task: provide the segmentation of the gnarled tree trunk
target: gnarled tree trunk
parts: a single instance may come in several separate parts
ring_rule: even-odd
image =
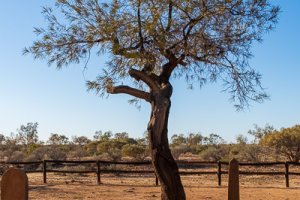
[[[155,169],[155,172],[160,182],[161,186],[161,200],[186,200],[184,189],[179,175],[178,167],[172,155],[169,147],[168,138],[168,131],[167,127],[168,123],[169,112],[171,104],[170,98],[172,94],[172,87],[170,83],[167,83],[162,85],[159,90],[151,91],[151,101],[150,101],[152,109],[151,116],[148,126],[148,132],[150,140],[150,146],[152,161],[152,163]]]

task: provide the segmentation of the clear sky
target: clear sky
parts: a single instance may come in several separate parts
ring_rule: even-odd
[[[129,96],[124,95],[115,95],[103,99],[90,92],[86,92],[85,80],[94,78],[106,58],[100,57],[93,58],[83,76],[83,64],[70,66],[61,70],[56,70],[54,66],[48,67],[46,61],[34,60],[31,55],[22,56],[22,48],[30,46],[35,38],[32,28],[42,26],[45,22],[41,14],[42,6],[52,4],[54,1],[18,0],[1,1],[0,12],[0,104],[0,133],[8,136],[12,132],[16,132],[20,125],[29,122],[39,122],[39,139],[46,140],[51,133],[64,134],[69,137],[76,135],[84,135],[92,138],[94,132],[100,130],[105,131],[109,130],[116,132],[127,131],[131,137],[142,137],[147,125],[150,114],[150,105],[143,103],[140,111],[128,103]],[[280,19],[275,31],[264,36],[264,42],[253,46],[254,57],[250,62],[253,67],[263,74],[263,85],[272,98],[261,104],[253,103],[249,110],[238,113],[229,101],[229,94],[222,92],[221,84],[206,85],[201,89],[188,90],[183,80],[172,80],[174,88],[169,124],[169,136],[180,133],[199,132],[205,135],[212,133],[218,134],[228,141],[234,141],[237,134],[246,134],[248,130],[253,128],[253,123],[263,127],[267,122],[277,128],[293,126],[300,123],[300,0],[273,0],[281,6]]]

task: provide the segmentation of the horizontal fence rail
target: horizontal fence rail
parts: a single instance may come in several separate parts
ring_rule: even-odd
[[[101,174],[107,173],[124,174],[155,174],[150,161],[135,162],[113,161],[91,160],[77,161],[79,160],[42,160],[44,161],[21,162],[0,162],[0,165],[10,165],[18,167],[23,168],[26,173],[43,173],[43,182],[47,184],[47,173],[53,172],[58,173],[78,173],[82,174],[91,173],[96,174],[97,179],[95,183],[100,184],[101,182]],[[179,173],[182,175],[217,175],[218,185],[221,186],[222,182],[222,174],[228,174],[227,170],[222,169],[222,165],[227,166],[230,164],[228,162],[224,162],[218,161],[219,162],[196,161],[176,161],[179,167]],[[289,176],[292,175],[300,176],[300,172],[290,172],[289,167],[293,165],[296,166],[300,166],[300,162],[259,162],[255,163],[239,163],[239,166],[257,167],[261,167],[280,166],[284,167],[284,171],[246,171],[240,170],[239,173],[241,175],[284,175],[285,179],[286,187],[289,187]],[[87,164],[90,164],[92,169],[90,170],[67,170],[51,169],[56,165],[62,165],[64,164],[72,164],[69,166],[79,166]],[[110,169],[105,167],[113,165],[132,166],[148,166],[149,170],[139,170],[133,169],[129,170],[119,169]],[[42,165],[42,169],[33,170],[29,168],[29,169],[25,166],[33,166],[31,165],[38,166]],[[200,169],[214,167],[216,171],[204,171]],[[155,183],[158,185],[158,181],[156,177]],[[193,169],[193,171],[189,171],[186,169]]]

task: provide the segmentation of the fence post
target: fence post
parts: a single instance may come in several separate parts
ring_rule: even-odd
[[[285,162],[285,173],[286,187],[289,187],[289,163],[287,162]]]
[[[43,181],[45,185],[47,182],[47,171],[46,160],[43,160]]]
[[[100,164],[99,160],[96,161],[97,169],[97,185],[100,185],[101,183],[100,170]]]
[[[221,163],[222,162],[218,161],[218,167],[217,171],[218,181],[218,186],[221,186],[221,174],[222,176],[221,167]]]
[[[228,188],[228,200],[238,200],[240,199],[239,188],[239,164],[237,160],[236,159],[232,159],[229,164],[229,171]]]

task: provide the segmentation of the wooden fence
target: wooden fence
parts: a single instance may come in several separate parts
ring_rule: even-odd
[[[107,173],[128,174],[153,174],[155,177],[154,171],[151,164],[151,161],[135,162],[124,162],[104,161],[98,160],[76,161],[50,160],[43,160],[45,161],[27,162],[0,162],[0,164],[7,165],[11,165],[16,166],[20,168],[24,168],[26,173],[43,173],[43,182],[47,184],[47,173],[53,172],[58,173],[91,173],[96,174],[96,180],[97,184],[101,184],[101,174]],[[228,174],[228,167],[229,163],[220,161],[216,162],[196,161],[177,161],[181,175],[217,175],[218,185],[221,186],[222,182],[222,174]],[[269,167],[280,166],[284,167],[284,171],[248,171],[240,170],[239,173],[241,175],[284,175],[285,179],[286,187],[289,187],[289,175],[300,175],[300,172],[290,172],[290,166],[300,166],[300,163],[296,162],[262,162],[260,163],[239,163],[240,166],[257,167]],[[71,164],[75,166],[79,166],[84,164],[88,164],[92,165],[91,170],[68,170],[54,169],[48,166],[59,165],[63,164]],[[116,169],[106,168],[111,165],[136,166],[147,166],[148,170],[136,170]],[[42,165],[41,169],[35,170],[26,169],[26,165]],[[212,167],[216,170],[208,170],[203,170]],[[156,177],[155,184],[158,185],[158,181]]]

